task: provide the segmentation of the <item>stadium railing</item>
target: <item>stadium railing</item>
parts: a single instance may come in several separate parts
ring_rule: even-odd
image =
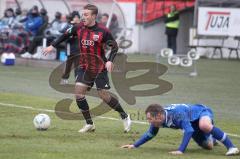
[[[231,57],[234,52],[236,53],[236,56],[239,60],[240,54],[239,56],[240,44],[240,37],[222,36],[215,36],[199,35],[195,35],[192,40],[194,41],[196,41],[191,44],[188,46],[192,49],[203,48],[213,48],[213,52],[210,58],[214,58],[216,56],[220,54],[220,57],[223,58],[223,49],[228,49],[228,59],[231,58]],[[209,40],[214,43],[207,44],[206,41]],[[201,41],[205,41],[206,42],[205,43],[201,43]],[[231,43],[231,45],[228,44]],[[229,41],[230,39],[230,43]],[[236,45],[233,45],[234,44]]]

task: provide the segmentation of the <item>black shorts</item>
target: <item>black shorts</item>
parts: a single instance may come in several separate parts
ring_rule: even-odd
[[[89,88],[93,87],[94,83],[96,84],[96,87],[98,90],[103,89],[107,89],[107,90],[111,88],[109,83],[108,72],[106,70],[100,73],[96,74],[89,71],[85,70],[81,68],[77,68],[76,84],[77,83],[81,83],[86,85],[90,87]]]

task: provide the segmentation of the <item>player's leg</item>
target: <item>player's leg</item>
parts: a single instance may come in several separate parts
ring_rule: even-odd
[[[63,84],[68,84],[68,80],[71,72],[73,61],[72,56],[71,55],[67,57],[67,59],[64,71],[62,75],[62,78],[60,83]]]
[[[81,129],[78,131],[83,133],[86,132],[93,131],[95,130],[95,126],[94,125],[90,114],[89,107],[88,103],[85,97],[86,92],[91,86],[89,85],[92,85],[92,82],[87,80],[85,72],[83,70],[79,69],[77,75],[75,87],[75,92],[76,102],[78,106],[81,111],[86,122],[86,125]]]
[[[95,81],[97,89],[98,89],[98,93],[99,97],[113,109],[118,112],[123,120],[124,126],[124,131],[126,132],[130,131],[131,122],[130,117],[123,109],[119,102],[115,97],[111,96],[107,90],[110,89],[109,80],[107,74],[107,72],[104,72],[99,74]]]
[[[172,48],[171,39],[170,35],[167,35],[167,46],[168,48]]]
[[[201,147],[205,149],[211,150],[212,148],[213,150],[213,139],[210,134],[207,134],[200,130],[199,125],[199,120],[192,122],[192,126],[194,130],[194,132],[192,136],[192,137],[197,144]]]
[[[73,58],[74,72],[74,77],[78,76],[77,75],[77,70],[79,69],[77,69],[79,65],[79,63],[80,55],[76,54],[77,55],[73,55],[73,57],[71,58]]]
[[[122,118],[124,126],[124,132],[129,132],[131,127],[131,121],[130,117],[123,109],[118,100],[109,94],[107,90],[101,89],[98,90],[99,97],[113,109],[119,113],[121,118]]]
[[[119,113],[122,119],[128,118],[127,117],[128,115],[127,114],[123,109],[118,100],[110,95],[107,90],[101,89],[97,91],[99,92],[98,93],[99,97],[113,109]]]
[[[202,116],[199,120],[199,128],[204,132],[207,134],[211,134],[214,138],[223,143],[228,150],[229,151],[225,154],[228,155],[234,155],[239,154],[239,152],[238,148],[235,147],[228,136],[227,135],[227,134],[220,129],[214,126],[212,123],[211,115],[206,115],[208,116]]]
[[[176,54],[177,54],[176,50],[177,52],[177,36],[172,36],[172,45],[173,53]]]

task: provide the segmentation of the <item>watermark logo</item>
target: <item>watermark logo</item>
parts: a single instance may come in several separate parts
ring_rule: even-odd
[[[115,97],[117,100],[119,95],[124,101],[130,105],[137,104],[136,97],[147,97],[160,95],[167,92],[171,90],[173,86],[170,82],[158,78],[162,75],[167,71],[167,67],[164,65],[152,62],[127,62],[127,55],[123,54],[118,54],[116,59],[114,63],[115,63],[115,71],[113,71],[111,75],[112,79],[113,85],[116,89],[117,95],[112,92],[109,92],[111,96]],[[54,69],[50,76],[49,81],[50,86],[54,89],[59,92],[70,94],[74,94],[75,84],[70,84],[62,85],[60,84],[62,73],[66,64],[67,63],[63,63]],[[73,101],[73,99],[66,98],[61,100],[57,103],[55,107],[56,115],[62,119],[69,120],[84,120],[82,113],[75,113],[70,110],[70,107]],[[108,112],[112,110],[106,103],[102,102],[90,110],[92,117],[99,116]],[[156,86],[155,88],[149,89],[144,88],[139,90],[132,90],[131,87],[134,86],[143,85],[146,84],[152,84]],[[127,73],[137,71],[139,70],[145,70],[145,73],[134,77],[127,77]],[[93,97],[98,97],[98,90],[95,88],[91,88],[91,90],[85,95]],[[74,58],[78,59],[76,55]],[[93,58],[99,58],[98,56]],[[71,58],[67,60],[72,60]]]

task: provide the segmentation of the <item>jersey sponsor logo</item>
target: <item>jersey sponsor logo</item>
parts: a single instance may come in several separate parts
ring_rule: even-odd
[[[99,35],[95,35],[97,34],[93,35],[93,39],[94,41],[98,41],[99,39]]]
[[[82,43],[83,47],[92,46],[94,46],[94,41],[90,40],[81,40],[81,45]]]

